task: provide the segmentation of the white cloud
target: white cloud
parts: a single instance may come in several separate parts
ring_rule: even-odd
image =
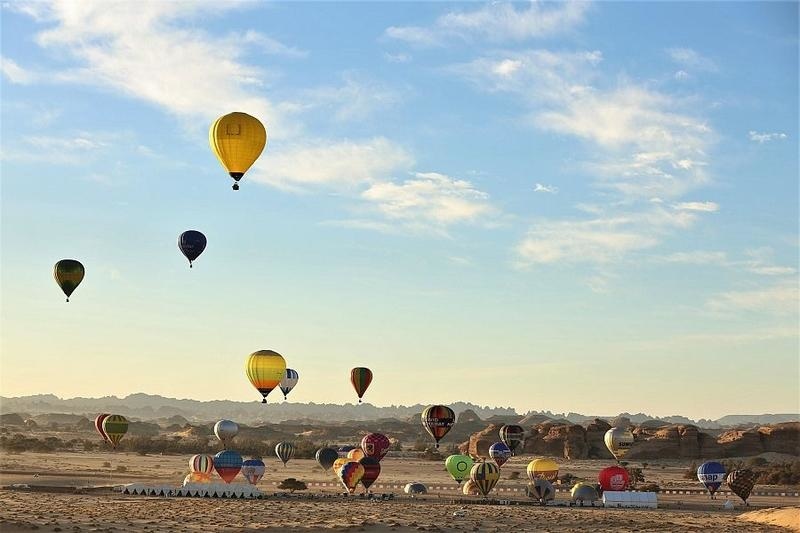
[[[748,250],[746,252],[748,259],[743,262],[745,267],[749,272],[766,276],[783,276],[796,273],[796,268],[777,265],[773,264],[773,257],[774,253],[772,249],[768,247]]]
[[[589,2],[570,2],[551,4],[540,2],[531,2],[527,8],[518,9],[511,3],[491,3],[473,11],[450,12],[440,16],[431,27],[410,26],[404,27],[390,27],[384,32],[388,37],[420,46],[444,45],[456,38],[465,39],[479,37],[498,42],[507,41],[523,41],[529,39],[546,37],[567,32],[583,22]]]
[[[536,183],[534,188],[534,192],[539,192],[553,194],[558,194],[558,187],[551,185],[545,185],[540,183]]]
[[[718,66],[710,59],[703,56],[691,48],[679,47],[667,49],[667,53],[673,62],[683,67],[704,71],[716,71]]]
[[[26,143],[37,148],[45,150],[79,150],[83,151],[100,149],[108,144],[96,138],[92,138],[88,135],[80,134],[74,137],[35,136],[24,136],[23,139]]]
[[[0,70],[5,77],[12,83],[24,85],[32,83],[40,77],[35,73],[20,66],[14,60],[0,55]]]
[[[708,251],[699,250],[687,252],[676,252],[661,258],[664,262],[672,263],[698,265],[717,265],[726,266],[729,264],[727,254],[721,251]]]
[[[323,108],[331,110],[333,118],[340,121],[362,120],[381,109],[385,109],[397,104],[401,99],[400,92],[385,85],[373,81],[360,78],[355,73],[344,73],[342,85],[322,87],[301,92],[302,105],[306,110]]]
[[[752,130],[748,132],[750,140],[762,144],[776,140],[784,140],[788,138],[787,134],[780,132],[766,133],[760,133]]]
[[[384,56],[385,60],[391,63],[407,63],[412,62],[413,58],[410,54],[402,53],[390,54],[392,53],[385,53]]]
[[[719,205],[714,202],[707,201],[705,202],[683,202],[673,205],[673,209],[680,211],[712,212],[716,212],[719,211]]]
[[[751,312],[767,312],[777,314],[792,314],[797,313],[800,300],[800,293],[796,279],[777,283],[771,286],[750,290],[723,292],[709,299],[705,306],[710,310],[724,314],[740,311]]]
[[[255,45],[260,53],[272,55],[276,55],[299,58],[308,57],[308,52],[292,47],[286,45],[268,36],[254,30],[250,30],[241,35],[237,35],[230,38],[241,43],[246,43]]]

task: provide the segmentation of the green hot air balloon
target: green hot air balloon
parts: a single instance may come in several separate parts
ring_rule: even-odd
[[[469,479],[470,473],[474,462],[470,456],[457,454],[448,456],[445,461],[445,466],[448,472],[459,485],[466,479]]]
[[[85,268],[79,261],[71,259],[64,259],[57,262],[54,267],[54,276],[55,280],[67,297],[65,301],[69,302],[69,297],[83,280],[85,273]]]

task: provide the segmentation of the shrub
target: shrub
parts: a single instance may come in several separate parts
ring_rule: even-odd
[[[660,486],[655,483],[650,482],[652,483],[645,483],[638,487],[638,490],[645,492],[660,492]]]
[[[127,467],[124,465],[118,465],[115,469],[116,472],[127,472]]]
[[[291,493],[293,493],[297,490],[307,490],[306,484],[302,481],[297,480],[294,478],[286,478],[276,487],[283,490],[287,490]]]
[[[518,471],[512,471],[509,476],[510,481],[511,480],[515,480],[519,479],[520,475],[520,472]]]

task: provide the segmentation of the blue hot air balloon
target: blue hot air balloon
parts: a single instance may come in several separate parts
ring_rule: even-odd
[[[243,464],[243,460],[240,454],[232,450],[226,450],[216,454],[213,459],[213,464],[214,468],[222,479],[227,483],[229,483],[237,476],[241,469]]]
[[[184,232],[179,236],[178,245],[180,250],[189,261],[190,269],[192,266],[192,261],[196,260],[206,247],[207,241],[205,235],[198,231],[194,230],[189,230]]]
[[[724,466],[718,462],[708,461],[699,466],[697,470],[697,476],[699,481],[704,484],[709,491],[713,500],[714,498],[715,492],[719,489],[725,479],[726,472]]]
[[[510,448],[505,444],[501,442],[496,442],[491,445],[489,449],[489,454],[490,458],[494,460],[498,467],[502,467],[512,456],[512,452]]]

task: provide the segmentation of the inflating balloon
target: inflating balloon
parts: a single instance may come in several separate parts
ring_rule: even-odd
[[[462,494],[469,496],[476,496],[480,495],[480,491],[476,483],[472,479],[468,479],[462,487]]]
[[[217,119],[212,125],[209,131],[209,143],[213,152],[235,182],[232,188],[237,191],[239,187],[238,182],[244,174],[260,156],[267,142],[266,130],[262,123],[254,117],[242,112],[233,112]]]
[[[537,478],[526,486],[526,493],[529,497],[538,501],[542,505],[546,505],[547,501],[552,501],[555,497],[555,490],[551,482],[543,478]]]
[[[453,479],[459,484],[465,479],[469,478],[471,470],[474,464],[473,460],[470,456],[457,454],[448,456],[445,461],[445,465],[446,469]]]
[[[273,389],[277,387],[285,375],[286,367],[286,363],[283,357],[277,352],[270,350],[260,350],[250,354],[246,363],[246,369],[247,375],[251,383],[261,394],[263,398],[261,403],[266,403],[266,398]]]
[[[189,230],[184,232],[179,236],[178,243],[179,249],[188,260],[190,268],[192,268],[192,262],[197,259],[204,250],[207,244],[207,240],[204,234],[195,230]]]
[[[103,432],[107,435],[108,441],[115,450],[121,440],[127,432],[129,424],[125,416],[112,414],[105,418],[102,423]]]
[[[427,489],[425,485],[421,483],[417,482],[409,482],[404,487],[404,491],[405,493],[413,496],[427,493]]]
[[[213,464],[214,468],[218,474],[226,483],[230,483],[238,474],[242,468],[243,462],[241,455],[235,451],[231,450],[225,450],[216,454],[213,459]]]
[[[96,416],[94,423],[95,423],[95,428],[102,438],[104,442],[108,443],[109,441],[108,437],[105,433],[102,426],[103,421],[111,414],[105,413]]]
[[[189,460],[189,464],[190,472],[193,473],[210,476],[213,471],[213,459],[211,456],[204,454],[199,454],[192,456]]]
[[[366,457],[372,457],[380,461],[388,452],[391,445],[390,440],[385,435],[378,433],[371,433],[362,438],[361,447]]]
[[[224,419],[215,423],[213,430],[218,439],[223,445],[223,447],[227,449],[233,439],[238,433],[239,427],[235,422]]]
[[[266,468],[264,462],[260,459],[254,459],[256,458],[243,461],[241,469],[241,473],[250,484],[256,485],[263,476]]]
[[[286,400],[289,393],[295,387],[298,382],[299,378],[299,374],[296,370],[287,368],[285,374],[283,378],[279,384],[280,389],[284,395],[284,399]]]
[[[571,498],[573,502],[579,502],[582,506],[584,502],[593,502],[599,499],[598,491],[593,485],[586,483],[578,483],[571,489]]]
[[[629,472],[624,468],[616,465],[602,469],[598,475],[598,481],[603,491],[623,491],[628,487],[629,481]]]
[[[747,506],[747,501],[756,482],[758,475],[750,469],[739,469],[729,472],[726,478],[726,483],[733,493],[740,497]]]
[[[333,449],[329,448],[321,448],[317,450],[315,455],[315,459],[322,468],[327,471],[327,470],[331,469],[334,463],[339,457],[337,451]]]
[[[530,480],[534,481],[539,478],[545,479],[551,482],[557,481],[559,468],[557,463],[551,459],[535,459],[528,464],[527,469],[527,474]]]
[[[54,267],[54,276],[55,280],[66,296],[66,301],[69,302],[69,298],[74,291],[82,281],[85,275],[85,268],[79,261],[71,259],[64,259],[57,262]]]
[[[502,442],[496,442],[491,445],[489,449],[489,457],[494,460],[498,467],[502,467],[512,456],[512,452],[508,446]]]
[[[490,491],[494,488],[498,481],[500,476],[499,472],[500,472],[499,468],[494,462],[481,462],[473,465],[470,475],[470,479],[475,483],[481,495],[486,497]]]
[[[351,495],[364,475],[364,466],[359,462],[350,460],[341,466],[337,472],[337,475],[342,483]]]
[[[361,367],[351,369],[351,383],[358,396],[358,403],[362,403],[362,398],[370,384],[373,378],[372,372],[369,368]]]
[[[275,448],[275,452],[278,458],[283,462],[284,466],[286,466],[286,464],[294,455],[295,448],[292,443],[286,442],[279,442]]]
[[[629,429],[621,427],[615,427],[608,430],[604,436],[604,441],[607,447],[614,457],[618,461],[624,457],[632,446],[634,441],[634,437],[632,433]]]
[[[364,473],[361,479],[361,483],[367,491],[371,485],[376,481],[381,471],[381,465],[377,458],[369,457],[364,457],[358,461],[364,467]]]
[[[434,405],[426,408],[423,412],[421,416],[422,425],[426,430],[435,440],[435,447],[438,448],[440,440],[446,435],[454,424],[456,419],[455,414],[449,407],[442,405]]]
[[[711,495],[711,499],[714,499],[715,492],[717,491],[725,480],[726,471],[723,465],[717,462],[709,461],[699,466],[697,470],[697,477],[700,482],[703,483]]]
[[[185,476],[183,482],[183,486],[191,483],[210,483],[212,477],[208,474],[204,474],[197,472],[191,472]]]

